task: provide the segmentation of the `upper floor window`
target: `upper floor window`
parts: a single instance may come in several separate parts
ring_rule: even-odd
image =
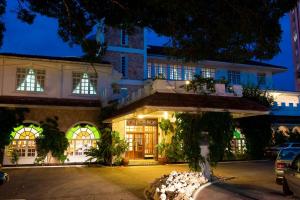
[[[173,80],[180,80],[182,79],[181,72],[182,69],[181,66],[175,65],[170,65],[170,79]]]
[[[153,64],[149,63],[147,65],[147,78],[150,79],[152,78],[152,65]]]
[[[128,34],[126,30],[125,29],[121,29],[121,45],[123,46],[127,46],[128,44]]]
[[[191,67],[185,66],[184,69],[184,79],[187,80],[192,80],[194,77],[196,70],[196,68],[195,67]]]
[[[17,68],[17,86],[16,90],[19,91],[27,91],[40,92],[44,92],[45,72],[45,70],[39,70],[28,68]]]
[[[257,76],[257,83],[260,85],[265,85],[266,83],[266,74],[264,73],[258,73]]]
[[[162,64],[154,64],[155,78],[157,78],[166,79],[167,75],[167,72],[166,65]]]
[[[228,80],[230,84],[240,84],[240,72],[238,71],[228,71]]]
[[[214,78],[215,76],[215,69],[213,68],[202,68],[201,71],[201,76],[204,78]]]
[[[79,72],[73,72],[73,94],[81,94],[92,95],[96,95],[97,87],[97,74],[95,73],[89,73],[83,72],[85,73]]]
[[[123,78],[127,78],[128,64],[128,58],[125,56],[121,56],[121,71]]]

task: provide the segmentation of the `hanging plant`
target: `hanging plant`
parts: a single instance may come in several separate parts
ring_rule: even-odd
[[[162,119],[160,123],[159,121],[159,125],[160,129],[164,132],[164,135],[166,135],[170,132],[174,132],[174,128],[170,120],[168,119]]]

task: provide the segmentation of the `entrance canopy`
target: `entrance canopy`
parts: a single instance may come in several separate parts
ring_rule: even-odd
[[[146,97],[120,108],[116,113],[109,118],[104,121],[107,123],[111,123],[115,119],[128,119],[134,117],[138,117],[138,115],[147,115],[156,112],[162,111],[185,112],[195,113],[202,112],[228,112],[232,113],[233,117],[236,118],[252,116],[269,114],[268,108],[254,101],[241,97],[216,96],[210,95],[187,94],[175,93],[161,93],[158,92]]]

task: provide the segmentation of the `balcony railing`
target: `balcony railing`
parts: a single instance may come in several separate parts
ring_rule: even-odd
[[[159,80],[149,81],[149,80],[145,82],[144,88],[139,89],[125,97],[121,98],[119,101],[119,106],[121,107],[127,105],[147,96],[148,96],[157,92],[164,93],[174,93],[191,94],[195,94],[195,92],[193,91],[188,91],[183,87],[187,84],[189,84],[190,83],[186,81],[162,80],[157,79]],[[219,84],[215,84],[215,92],[213,93],[208,94],[210,95],[221,96],[242,97],[242,95],[243,89],[241,85],[233,85],[231,86],[231,90],[228,90],[225,86],[225,84],[217,83]]]

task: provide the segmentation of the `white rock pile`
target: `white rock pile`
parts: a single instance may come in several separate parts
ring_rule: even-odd
[[[172,171],[166,180],[166,184],[165,185],[163,184],[156,188],[156,194],[159,195],[160,200],[178,199],[193,200],[192,196],[195,190],[196,190],[202,185],[208,182],[208,181],[203,175],[201,172],[180,172]]]

